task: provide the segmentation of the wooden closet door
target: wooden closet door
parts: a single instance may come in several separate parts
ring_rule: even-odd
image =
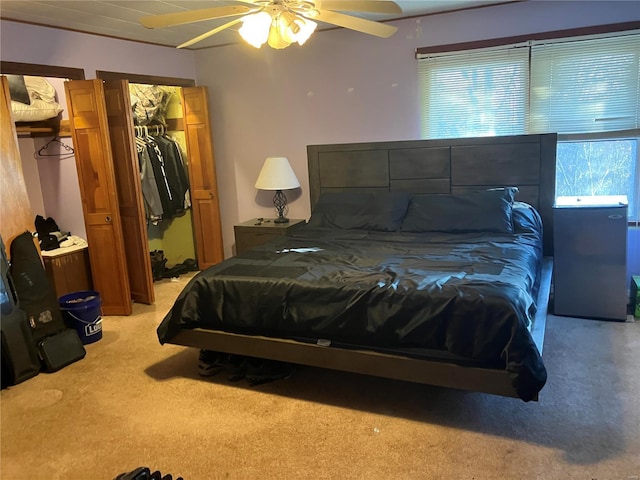
[[[10,95],[8,83],[6,76],[1,76],[0,101],[0,136],[1,140],[0,159],[0,232],[8,254],[11,241],[17,236],[27,230],[31,231],[35,230],[34,220],[27,191],[18,144],[15,126],[12,119],[10,107]]]
[[[199,268],[202,270],[222,261],[224,256],[215,164],[208,106],[208,96],[206,87],[186,87],[181,90],[184,115],[184,124],[188,153],[188,168],[193,216],[194,234]]]
[[[132,299],[141,303],[150,304],[154,303],[154,291],[143,197],[140,176],[139,164],[135,144],[135,137],[133,131],[133,119],[129,91],[129,82],[125,80],[104,81],[105,101],[108,116],[109,130],[118,195],[119,209],[122,226],[128,276]]]
[[[110,142],[103,84],[100,80],[65,81],[65,88],[69,111],[70,123],[80,187],[94,288],[100,293],[102,302],[102,312],[106,315],[129,315],[132,311],[131,293],[127,270],[125,252],[112,153]]]

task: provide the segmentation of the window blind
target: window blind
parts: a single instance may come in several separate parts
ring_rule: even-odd
[[[632,34],[624,36],[571,41],[531,46],[531,64],[530,133],[556,132],[561,134],[602,132],[638,128],[640,116],[640,34]]]
[[[526,133],[529,67],[528,48],[511,48],[491,49],[483,52],[476,51],[423,58],[419,60],[419,71],[421,87],[422,134],[423,138],[444,138],[478,136],[510,135]]]

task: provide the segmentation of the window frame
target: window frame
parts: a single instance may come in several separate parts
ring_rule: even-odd
[[[421,60],[431,57],[459,54],[466,54],[489,49],[505,49],[526,45],[530,53],[533,46],[544,43],[576,41],[590,38],[607,37],[640,33],[640,22],[634,21],[599,26],[544,32],[535,34],[486,40],[480,41],[418,48],[415,53],[416,59]],[[636,152],[635,175],[636,179],[640,179],[640,127],[627,130],[566,134],[558,134],[558,142],[572,142],[623,139],[636,139]],[[638,225],[640,221],[640,181],[636,181],[634,194],[635,204],[634,216],[629,218],[629,225]],[[421,130],[424,136],[428,130],[425,124],[426,112],[423,110],[427,104],[427,99],[423,98],[420,104],[421,108],[420,117],[422,121]],[[529,120],[530,114],[530,104],[527,102],[525,116],[526,133],[530,132]],[[425,97],[422,85],[425,76],[420,72],[421,97]],[[529,66],[531,69],[531,53],[529,54]]]

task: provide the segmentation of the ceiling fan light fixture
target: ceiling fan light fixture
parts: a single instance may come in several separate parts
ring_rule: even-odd
[[[288,45],[296,41],[296,34],[300,31],[300,27],[295,22],[297,17],[296,14],[290,11],[283,11],[274,22],[278,24],[272,26],[271,32],[274,36],[278,36],[285,41]]]
[[[277,36],[289,45],[295,42],[302,46],[310,37],[317,25],[315,22],[308,20],[301,16],[288,10],[280,14],[272,26],[270,36]],[[275,48],[285,48],[283,47],[274,47]],[[270,42],[268,45],[273,46]]]
[[[257,13],[245,16],[242,20],[243,25],[239,30],[240,34],[245,41],[256,48],[260,48],[269,38],[272,21],[271,15],[267,11],[262,11]]]
[[[287,34],[288,27],[285,26],[283,22],[280,21],[280,17],[276,17],[273,21],[270,28],[268,38],[268,45],[275,49],[282,49],[288,47],[292,43],[291,40]]]
[[[292,43],[296,42],[302,46],[310,37],[317,27],[316,23],[290,10],[283,10],[279,8],[270,11],[264,10],[257,13],[245,16],[242,20],[242,25],[239,32],[243,39],[255,48],[260,48],[265,42],[271,47],[275,49],[282,49],[287,47]]]
[[[298,26],[299,28],[295,35],[295,39],[299,45],[303,45],[310,37],[317,27],[317,23],[307,19],[298,16],[294,22],[294,25]]]
[[[403,10],[392,0],[240,0],[241,2],[251,4],[253,8],[245,6],[232,6],[216,7],[142,17],[139,23],[148,28],[157,28],[180,25],[233,16],[242,16],[216,27],[177,46],[177,48],[184,48],[204,40],[222,31],[241,23],[239,33],[246,42],[258,49],[265,43],[276,49],[283,49],[295,42],[302,46],[308,40],[317,27],[316,21],[387,39],[397,32],[397,27],[380,22],[369,20],[356,15],[341,13],[341,11],[392,14],[400,14]]]

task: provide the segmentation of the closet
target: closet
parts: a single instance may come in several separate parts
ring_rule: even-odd
[[[134,130],[145,208],[150,251],[158,253],[151,258],[163,257],[165,261],[151,262],[155,280],[162,278],[180,270],[185,261],[192,266],[196,257],[188,177],[186,166],[186,153],[187,149],[183,126],[180,87],[129,83],[135,124]],[[163,267],[178,266],[171,270]]]
[[[131,299],[143,303],[153,303],[154,299],[149,245],[129,88],[128,80],[86,80],[66,82],[65,88],[81,193],[95,289],[101,293],[104,313],[108,315],[127,315],[131,313]],[[193,239],[199,268],[204,269],[223,260],[222,238],[206,87],[185,87],[180,89],[180,103],[182,107],[182,122],[178,122],[184,132],[188,176],[189,180]]]
[[[55,217],[63,229],[81,237],[85,236],[75,162],[70,138],[69,123],[64,114],[63,82],[69,78],[84,79],[84,72],[78,69],[0,61],[4,97],[1,102],[3,111],[2,174],[2,187],[0,191],[0,202],[2,206],[2,236],[8,248],[12,238],[26,230],[36,231],[35,216],[40,214]],[[73,290],[92,288],[87,248],[78,247],[42,252],[46,271],[60,295]]]
[[[181,87],[176,89],[176,100],[167,127],[172,135],[178,139],[185,154],[190,190],[190,212],[177,221],[183,224],[178,234],[172,226],[147,224],[141,188],[139,164],[135,144],[135,130],[127,80],[98,80],[67,80],[64,87],[69,119],[58,131],[55,125],[46,129],[45,135],[59,134],[63,130],[68,130],[75,153],[75,161],[94,288],[101,293],[104,315],[129,315],[132,310],[132,301],[154,303],[153,282],[150,261],[150,249],[157,248],[157,239],[170,233],[187,240],[186,252],[194,252],[200,270],[223,260],[222,236],[206,87]],[[44,71],[59,68],[16,63],[10,65],[13,74],[38,75],[33,67],[42,67]],[[9,73],[8,62],[2,62],[3,72]],[[5,160],[6,146],[3,139],[3,164]],[[3,193],[2,198],[3,207],[8,204]],[[22,222],[32,216],[27,212]],[[28,225],[33,229],[33,218]],[[56,76],[63,77],[66,71]]]

